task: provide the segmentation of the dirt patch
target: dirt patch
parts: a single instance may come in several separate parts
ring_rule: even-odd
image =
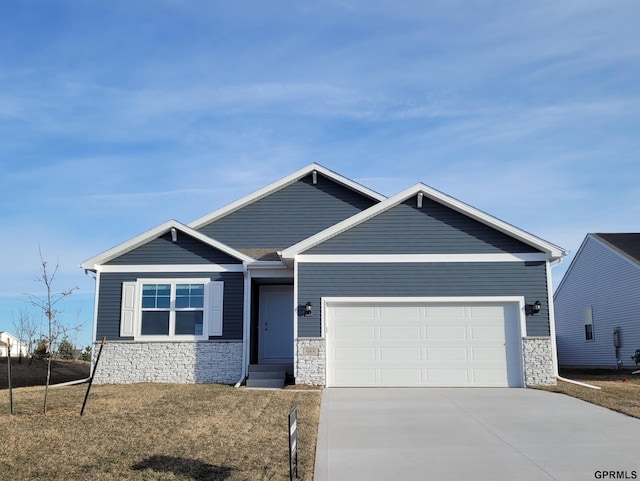
[[[565,378],[593,385],[602,388],[598,390],[558,380],[557,386],[540,388],[544,390],[565,394],[640,419],[640,374],[633,375],[630,370],[601,370],[561,370],[560,375]]]
[[[47,365],[46,361],[35,359],[24,359],[20,362],[16,359],[11,359],[12,379],[12,387],[44,386],[46,381]],[[90,363],[79,361],[69,361],[57,360],[52,362],[51,377],[50,384],[55,384],[88,378],[90,370]],[[8,389],[8,373],[7,358],[0,358],[0,389]]]

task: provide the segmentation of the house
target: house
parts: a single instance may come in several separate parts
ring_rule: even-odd
[[[8,332],[4,331],[0,333],[0,357],[8,357],[8,348],[7,346],[10,342],[10,353],[12,357],[17,357],[21,355],[26,358],[28,351],[27,346],[23,343],[16,337]]]
[[[559,365],[563,367],[602,368],[635,368],[636,364],[632,358],[640,347],[640,233],[593,233],[587,235],[557,289],[555,295],[557,326],[556,333]]]
[[[81,267],[96,274],[95,340],[108,339],[94,380],[101,383],[152,382],[204,382],[237,383],[249,376],[248,383],[261,377],[260,367],[289,370],[296,383],[329,386],[515,386],[555,383],[554,321],[550,285],[550,263],[567,254],[564,250],[421,183],[387,198],[318,164],[313,164],[186,225],[174,219],[81,263]]]

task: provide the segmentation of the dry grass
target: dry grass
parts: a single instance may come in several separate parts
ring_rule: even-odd
[[[6,390],[0,392],[0,431],[3,435],[0,451],[0,471],[3,479],[30,480],[281,480],[288,479],[288,414],[292,407],[298,406],[299,479],[313,479],[316,438],[320,407],[320,391],[271,390],[267,391],[240,389],[219,385],[188,385],[136,384],[112,386],[94,386],[84,416],[78,416],[87,385],[57,388],[50,391],[49,412],[46,416],[39,414],[42,408],[42,388],[25,388],[14,390],[15,416],[8,415],[8,394]]]
[[[633,375],[628,371],[590,370],[567,370],[560,373],[562,377],[598,386],[602,390],[596,390],[561,381],[554,387],[546,387],[540,389],[561,393],[635,417],[640,419],[640,374]]]

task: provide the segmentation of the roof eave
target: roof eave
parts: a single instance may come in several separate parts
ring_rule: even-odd
[[[80,267],[86,270],[96,272],[99,267],[120,256],[127,253],[168,232],[173,228],[188,235],[245,263],[250,263],[256,260],[244,254],[181,223],[175,220],[170,220],[108,250],[81,263]]]
[[[281,257],[286,260],[293,259],[297,255],[391,208],[420,193],[437,202],[470,217],[543,252],[547,255],[549,261],[557,260],[567,255],[568,251],[559,247],[475,208],[424,184],[419,183],[339,223],[284,250]]]
[[[312,163],[287,176],[280,179],[217,210],[193,221],[188,224],[190,228],[197,229],[214,221],[232,213],[289,185],[294,183],[315,171],[351,189],[380,202],[386,199],[385,196],[370,189],[354,181],[332,171],[316,163]]]

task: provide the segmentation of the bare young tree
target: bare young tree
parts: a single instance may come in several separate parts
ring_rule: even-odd
[[[12,312],[12,322],[16,336],[19,340],[21,345],[26,347],[26,356],[32,357],[33,347],[39,331],[39,326],[34,313],[25,308],[20,308],[17,313]],[[23,352],[21,348],[19,352]]]
[[[35,281],[42,283],[45,288],[46,293],[42,295],[27,294],[32,305],[41,310],[48,321],[47,332],[44,337],[47,344],[47,373],[44,398],[44,415],[47,411],[47,405],[48,389],[50,381],[52,356],[54,351],[53,347],[60,339],[64,337],[70,332],[79,329],[79,326],[70,326],[64,323],[60,316],[59,303],[80,288],[74,287],[66,290],[58,291],[54,291],[54,284],[59,268],[59,263],[58,261],[53,269],[48,267],[48,263],[43,257],[40,247],[38,245],[38,253],[40,261],[40,272]]]

